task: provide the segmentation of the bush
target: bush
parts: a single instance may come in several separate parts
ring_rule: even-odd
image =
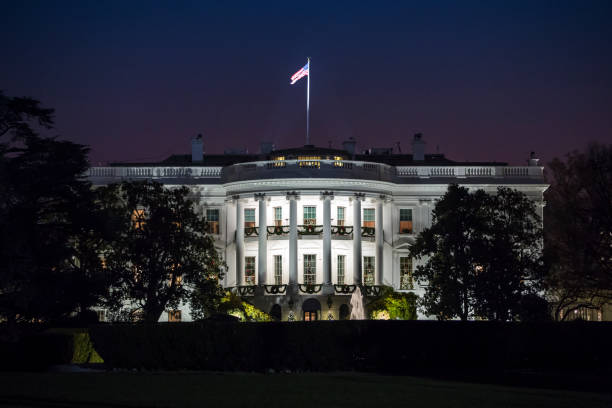
[[[413,293],[402,293],[396,292],[390,287],[384,287],[383,292],[379,298],[367,305],[370,318],[377,320],[416,320],[417,316],[416,305],[417,296]]]
[[[307,371],[344,371],[351,370],[406,374],[417,374],[425,370],[484,368],[494,370],[521,368],[531,369],[580,367],[585,369],[606,368],[612,363],[611,354],[606,352],[612,332],[612,325],[606,323],[576,324],[551,323],[541,324],[483,322],[387,321],[344,321],[241,323],[207,321],[195,323],[121,324],[91,326],[90,332],[95,347],[110,367],[175,370],[180,369],[258,371],[276,370]]]

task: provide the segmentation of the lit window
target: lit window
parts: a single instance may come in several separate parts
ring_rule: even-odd
[[[367,208],[363,210],[363,227],[375,228],[375,209],[369,208]]]
[[[301,167],[311,167],[320,168],[320,163],[321,157],[319,156],[298,156],[298,160],[300,168]]]
[[[316,207],[312,206],[305,206],[303,207],[304,213],[304,225],[316,225]]]
[[[275,255],[274,258],[274,277],[275,285],[281,285],[282,283],[282,256],[280,255]]]
[[[334,164],[332,164],[336,167],[342,167],[343,165],[342,160],[344,159],[340,156],[334,156]]]
[[[344,226],[345,224],[345,207],[337,207],[337,225],[340,226]]]
[[[141,230],[143,229],[146,222],[145,221],[145,210],[143,209],[137,209],[133,211],[131,218],[133,228],[137,230]]]
[[[274,167],[285,167],[286,165],[285,160],[285,156],[278,156],[274,158]]]
[[[412,274],[412,259],[409,257],[400,257],[400,290],[410,290],[414,289],[414,286]]]
[[[282,207],[274,207],[274,225],[277,226],[282,226]]]
[[[248,285],[255,285],[255,257],[245,257],[245,283]]]
[[[337,262],[337,284],[340,285],[344,285],[345,283],[345,255],[338,255]]]
[[[244,209],[244,227],[247,228],[254,228],[255,226],[255,209],[253,208],[248,208]]]
[[[375,270],[375,257],[365,256],[363,258],[363,277],[364,285],[373,286],[375,282],[375,276],[374,278]]]
[[[219,209],[207,209],[206,212],[206,216],[207,232],[213,234],[219,234]]]
[[[312,254],[304,254],[304,270],[303,274],[305,279],[303,280],[304,284],[316,284],[316,255]]]
[[[180,322],[182,318],[181,314],[181,310],[171,310],[173,311],[168,311],[168,321],[171,322]]]
[[[413,232],[412,213],[412,209],[400,209],[400,226],[399,231],[403,234],[407,233],[409,234]]]
[[[182,285],[182,277],[181,275],[173,276],[172,272],[169,276],[169,280],[168,282],[169,286],[172,286],[173,283],[177,287]]]

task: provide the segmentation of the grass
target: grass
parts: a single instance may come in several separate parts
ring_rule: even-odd
[[[612,394],[603,394],[569,391],[498,386],[433,380],[411,377],[372,375],[351,373],[329,374],[277,374],[217,373],[111,372],[89,373],[13,373],[0,373],[0,406],[29,407],[72,407],[93,406],[101,408],[110,407],[281,407],[347,407],[354,408],[366,406],[385,407],[471,407],[602,407],[612,407]]]

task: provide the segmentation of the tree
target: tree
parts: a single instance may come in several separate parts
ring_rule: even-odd
[[[106,267],[113,283],[107,301],[112,310],[126,310],[132,317],[140,315],[144,321],[156,323],[164,310],[177,308],[181,302],[188,301],[191,293],[195,291],[213,305],[223,294],[218,283],[222,276],[222,263],[210,237],[205,234],[205,224],[201,216],[195,212],[194,203],[189,197],[188,187],[167,188],[156,182],[140,182],[125,182],[100,188],[106,207],[113,215],[115,227],[119,232],[118,236],[110,245],[105,255]]]
[[[521,192],[507,188],[498,188],[497,194],[489,196],[483,204],[487,215],[486,229],[483,233],[483,252],[478,255],[479,263],[476,269],[477,274],[476,285],[476,303],[475,314],[486,319],[506,321],[517,319],[526,314],[525,308],[534,303],[529,301],[541,288],[543,267],[542,254],[542,235],[541,220],[532,201]]]
[[[427,288],[419,303],[426,314],[435,315],[442,319],[458,317],[462,320],[466,320],[474,314],[476,285],[476,268],[479,264],[478,256],[482,251],[482,233],[485,229],[486,216],[481,203],[489,201],[485,192],[480,190],[472,194],[466,188],[451,184],[444,196],[437,202],[432,214],[434,224],[420,233],[410,251],[411,256],[418,259],[428,257],[424,264],[418,265],[414,273],[414,279]]]
[[[417,296],[413,293],[398,293],[391,287],[385,285],[379,297],[367,305],[370,318],[398,320],[413,320],[417,319],[416,300]]]
[[[435,315],[441,319],[458,318],[465,320],[476,317],[498,320],[511,320],[520,316],[523,297],[537,290],[540,278],[541,254],[540,222],[532,202],[523,193],[505,188],[498,189],[497,195],[491,195],[481,190],[470,192],[467,188],[451,185],[446,193],[437,203],[433,211],[433,225],[420,233],[411,249],[411,256],[426,261],[415,269],[414,278],[425,287],[425,293],[419,304],[425,313]]]
[[[50,320],[64,317],[95,304],[98,284],[92,263],[80,264],[79,254],[74,244],[80,242],[81,233],[91,234],[91,225],[87,226],[81,221],[89,219],[87,215],[92,199],[90,184],[82,177],[88,166],[86,157],[88,149],[84,146],[39,135],[34,128],[51,129],[53,124],[53,110],[40,107],[40,102],[30,98],[9,98],[0,93],[0,256],[3,261],[0,265],[0,313],[13,323],[16,319],[29,320]]]
[[[554,316],[556,320],[564,320],[574,310],[581,308],[599,309],[603,303],[608,302],[612,299],[612,145],[604,146],[592,143],[585,152],[573,152],[568,154],[565,161],[556,158],[549,165],[550,187],[545,195],[547,203],[545,210],[545,251],[548,269],[546,280],[547,291],[550,300],[554,305]]]

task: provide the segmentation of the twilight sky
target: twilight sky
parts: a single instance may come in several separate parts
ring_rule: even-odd
[[[260,141],[272,141],[281,149],[305,144],[305,79],[290,87],[288,78],[311,58],[311,136],[313,144],[337,147],[352,135],[360,148],[401,146],[403,152],[409,152],[412,134],[422,131],[430,152],[438,150],[454,160],[486,161],[493,160],[522,164],[532,149],[546,162],[571,150],[584,148],[589,141],[612,143],[612,1],[457,1],[373,2],[167,1],[0,1],[0,88],[9,96],[31,96],[56,109],[56,132],[66,139],[91,146],[91,164],[110,161],[155,161],[174,153],[190,153],[190,137],[202,132],[207,153],[222,153],[224,149],[242,147],[257,153]]]

